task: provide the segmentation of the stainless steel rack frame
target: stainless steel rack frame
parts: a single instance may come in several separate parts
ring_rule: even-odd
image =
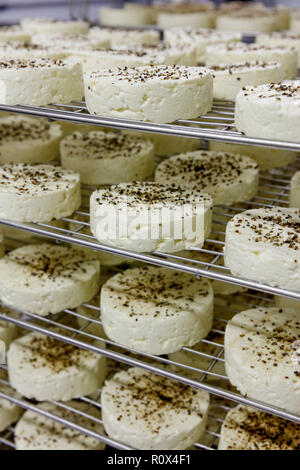
[[[53,239],[57,242],[67,242],[156,265],[163,266],[201,276],[238,285],[255,291],[216,298],[215,322],[209,336],[201,341],[196,348],[183,348],[183,351],[201,359],[201,368],[175,361],[165,357],[142,354],[114,342],[103,336],[99,337],[90,331],[91,325],[101,325],[100,308],[93,301],[84,305],[87,313],[83,314],[76,310],[67,309],[59,315],[43,317],[24,311],[16,311],[16,316],[8,316],[0,312],[0,319],[14,323],[28,330],[40,332],[57,339],[79,347],[100,353],[113,361],[130,366],[138,366],[155,373],[210,392],[213,398],[210,422],[203,440],[194,446],[200,449],[216,449],[220,430],[224,415],[235,402],[255,407],[266,412],[300,423],[300,416],[241,395],[230,386],[224,371],[223,345],[224,331],[228,320],[237,312],[259,305],[270,305],[273,301],[269,293],[300,299],[300,292],[291,291],[232,276],[222,262],[224,239],[224,229],[229,218],[245,209],[257,207],[288,206],[288,196],[290,179],[294,172],[300,169],[300,161],[287,167],[261,173],[259,193],[252,201],[236,204],[232,207],[220,206],[215,208],[214,228],[211,238],[207,240],[203,248],[192,250],[193,259],[181,256],[161,253],[140,254],[99,244],[89,232],[89,215],[88,204],[91,188],[83,188],[83,207],[71,217],[63,219],[67,227],[55,227],[46,223],[28,224],[7,220],[0,220],[0,224],[29,232],[34,236],[39,236]],[[233,125],[233,103],[216,102],[211,113],[196,120],[181,120],[171,125],[166,125],[123,120],[89,115],[83,102],[77,102],[66,105],[52,105],[48,107],[14,106],[0,105],[0,110],[10,112],[47,118],[51,120],[61,120],[110,127],[120,129],[128,129],[208,140],[215,140],[297,151],[300,151],[300,143],[283,142],[260,139],[248,138],[235,131]],[[9,428],[6,433],[0,435],[0,444],[13,448],[13,428]],[[97,435],[99,439],[114,447],[121,449],[129,449],[124,444],[116,442],[106,436]],[[27,409],[34,409],[35,404],[23,399],[19,405]],[[99,406],[99,401],[82,398],[89,405]],[[0,397],[14,402],[13,395],[0,393]],[[83,326],[78,327],[78,319],[84,321]],[[107,347],[99,346],[99,338]],[[76,428],[76,423],[64,423]],[[80,430],[89,434],[88,429]],[[54,420],[58,420],[56,416],[50,416]],[[117,272],[119,268],[112,268]]]

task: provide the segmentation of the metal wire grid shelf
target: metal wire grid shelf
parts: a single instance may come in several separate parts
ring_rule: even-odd
[[[162,124],[100,116],[91,115],[87,113],[87,109],[84,101],[74,101],[68,104],[53,104],[43,107],[19,105],[17,106],[12,106],[0,104],[0,111],[3,111],[47,118],[53,120],[67,121],[76,123],[89,124],[114,128],[164,134],[172,136],[177,136],[201,139],[213,140],[230,143],[253,145],[281,149],[296,151],[300,152],[300,143],[249,137],[247,137],[234,129],[234,103],[218,100],[216,100],[211,111],[206,115],[200,116],[198,119],[190,120],[181,119],[172,124]]]
[[[300,299],[300,292],[270,286],[255,281],[237,277],[232,275],[228,268],[224,267],[223,260],[224,235],[226,224],[232,216],[247,209],[257,207],[288,206],[289,181],[294,172],[300,169],[300,161],[281,169],[275,169],[269,172],[262,173],[260,180],[260,188],[256,197],[251,201],[236,204],[232,206],[215,206],[213,232],[202,248],[193,248],[190,252],[190,258],[176,254],[167,254],[159,252],[143,254],[99,244],[89,231],[89,199],[92,189],[84,187],[82,192],[83,206],[70,217],[61,219],[66,226],[58,227],[45,223],[28,224],[9,220],[0,219],[0,224],[28,231],[36,235],[50,238],[60,241],[79,245],[113,254],[125,256],[126,258],[174,269],[195,275],[207,277],[215,280],[228,282],[247,288],[254,289],[268,293]]]
[[[210,392],[212,398],[207,429],[199,442],[194,445],[194,449],[212,450],[217,449],[220,430],[225,415],[236,402],[252,406],[287,419],[300,423],[300,417],[277,408],[239,395],[230,385],[223,369],[224,364],[223,353],[223,340],[226,323],[234,314],[241,310],[259,305],[268,305],[274,301],[268,296],[259,296],[256,292],[244,294],[238,294],[228,297],[217,297],[216,304],[214,325],[208,337],[199,342],[196,348],[183,348],[184,352],[189,354],[192,359],[197,359],[203,368],[190,365],[163,357],[140,353],[109,340],[105,336],[94,335],[89,328],[101,325],[100,313],[99,308],[92,303],[84,304],[87,314],[82,314],[75,310],[66,310],[60,314],[45,318],[23,311],[16,311],[16,317],[9,317],[0,313],[0,319],[7,320],[27,329],[40,332],[57,339],[83,348],[101,353],[111,359],[109,369],[111,374],[125,365],[142,367],[150,371]],[[0,389],[0,397],[15,403],[25,409],[30,409],[79,431],[94,437],[112,447],[123,450],[130,450],[131,448],[104,435],[95,432],[88,427],[83,427],[75,420],[63,420],[55,414],[42,411],[32,402],[25,399],[16,399],[13,394],[2,393]],[[75,409],[71,408],[78,417],[82,416],[89,417],[89,406],[101,407],[98,397],[84,397],[79,399],[88,405],[82,414]],[[13,435],[13,428],[10,428],[0,435],[0,444],[6,448],[14,448]],[[93,345],[92,341],[100,340],[106,343],[106,349]],[[0,379],[0,384],[10,385],[6,381]],[[54,401],[56,405],[64,407],[67,405]],[[81,318],[82,326],[78,327],[77,320]],[[95,421],[95,417],[90,418]],[[102,424],[102,420],[97,421]]]
[[[97,439],[110,447],[121,450],[134,450],[133,448],[113,439],[109,438],[105,432],[101,433],[93,431],[93,424],[103,424],[102,419],[97,418],[89,413],[91,407],[95,407],[101,411],[100,397],[101,391],[95,392],[92,398],[88,397],[82,397],[76,401],[82,402],[85,406],[80,411],[72,406],[68,403],[53,401],[51,403],[59,407],[72,412],[73,416],[67,419],[50,412],[40,409],[35,402],[24,399],[15,398],[13,389],[7,380],[0,379],[0,385],[3,384],[11,388],[10,393],[4,393],[0,391],[0,398],[5,399],[16,404],[25,410],[31,410],[52,420],[58,422],[83,434],[85,434]],[[200,440],[193,445],[193,450],[217,450],[220,432],[223,421],[227,413],[232,408],[232,403],[212,397],[206,429]],[[11,426],[0,434],[0,450],[13,450],[16,448],[14,440],[14,426]],[[80,422],[81,416],[88,420],[83,426]]]

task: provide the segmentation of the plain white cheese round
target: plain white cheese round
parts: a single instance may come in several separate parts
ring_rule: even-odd
[[[3,303],[9,306],[18,308],[44,317],[50,313],[57,313],[66,308],[73,308],[90,299],[96,294],[99,288],[99,261],[94,257],[80,250],[68,247],[43,243],[44,244],[25,245],[6,254],[0,261],[0,298]]]
[[[83,96],[83,90],[82,69],[80,63],[67,63],[61,60],[49,59],[31,59],[2,60],[0,64],[0,103],[8,105],[34,105],[38,106],[53,103],[68,103],[72,100],[81,100]]]
[[[247,87],[239,92],[236,98],[235,117],[235,125],[238,131],[243,132],[246,136],[268,139],[272,139],[295,142],[300,142],[299,127],[300,129],[300,81],[276,83],[262,85],[255,87]]]
[[[62,132],[59,123],[50,123],[43,119],[34,119],[17,115],[3,118],[0,119],[0,164],[13,163],[40,163],[52,161],[57,159],[59,155],[59,143],[62,136]]]
[[[44,33],[63,34],[67,35],[78,34],[84,34],[88,32],[89,26],[88,22],[82,21],[60,21],[50,18],[25,18],[20,21],[23,30],[30,32],[32,34],[40,33],[41,31]]]
[[[82,183],[92,185],[115,184],[122,182],[129,182],[135,180],[140,181],[149,178],[154,173],[154,147],[151,141],[143,138],[127,134],[118,134],[114,132],[100,132],[84,133],[76,132],[61,141],[60,146],[61,163],[63,167],[79,172]]]
[[[228,412],[222,425],[219,442],[218,450],[226,450],[231,451],[235,450],[274,451],[299,450],[300,446],[300,428],[299,424],[278,417],[243,405],[239,405]]]
[[[213,93],[214,99],[220,100],[235,101],[238,92],[245,86],[255,86],[267,83],[280,82],[284,77],[282,66],[279,62],[273,62],[253,61],[251,62],[245,62],[237,64],[223,64],[207,67],[213,75]]]
[[[164,40],[168,43],[177,45],[178,44],[190,44],[196,48],[196,57],[198,63],[205,63],[205,56],[206,48],[211,45],[222,44],[228,44],[228,43],[241,41],[242,37],[241,33],[233,32],[223,32],[210,29],[206,29],[185,27],[175,27],[164,30]]]
[[[257,162],[261,171],[264,171],[273,168],[282,167],[294,162],[297,157],[297,152],[289,151],[287,150],[275,149],[264,147],[259,147],[251,145],[240,145],[232,143],[229,144],[221,142],[213,141],[209,141],[209,149],[218,152],[235,153],[248,156]]]
[[[292,413],[299,414],[300,400],[300,361],[299,357],[300,345],[300,325],[298,312],[273,308],[266,308],[261,307],[237,313],[226,325],[224,344],[225,350],[225,364],[226,372],[231,384],[235,386],[241,393],[253,399],[262,401],[276,407],[282,408]]]
[[[209,402],[209,397],[208,393],[159,376],[138,368],[131,368],[126,371],[122,371],[114,375],[110,380],[106,381],[101,393],[102,415],[105,430],[110,437],[121,441],[138,449],[153,450],[183,450],[188,448],[198,441],[205,429],[207,418]]]
[[[248,157],[235,154],[218,153],[211,151],[196,151],[174,156],[160,163],[156,169],[155,174],[155,181],[161,184],[172,184],[179,185],[188,189],[196,189],[204,191],[212,196],[214,204],[221,204],[230,205],[236,202],[246,201],[253,198],[256,194],[258,190],[259,169],[257,163]]]
[[[213,309],[213,292],[210,282],[204,278],[199,280],[188,274],[176,272],[166,268],[159,268],[148,266],[137,268],[129,269],[110,278],[103,286],[101,290],[101,316],[105,332],[109,338],[127,347],[151,354],[163,355],[180,350],[184,346],[192,346],[207,335],[212,327]]]
[[[232,12],[230,15],[226,14],[221,14],[217,16],[216,23],[216,28],[220,30],[236,31],[249,32],[271,32],[276,30],[278,26],[278,18],[276,14],[268,11],[245,11],[241,10],[241,11]]]
[[[249,210],[236,215],[229,221],[226,227],[226,233],[224,253],[224,263],[231,270],[232,274],[273,286],[299,291],[300,283],[300,254],[299,249],[300,237],[299,233],[300,215],[300,210],[276,207]]]
[[[11,219],[24,222],[45,222],[70,215],[81,206],[80,178],[78,173],[57,166],[44,164],[38,165],[29,165],[21,163],[15,164],[7,164],[0,167],[0,217],[6,219]]]
[[[56,451],[65,450],[75,451],[98,450],[104,450],[105,446],[101,440],[83,433],[59,423],[53,419],[45,417],[37,412],[27,410],[17,424],[15,430],[15,441],[17,450],[32,450],[30,451],[40,450],[47,451],[52,450]],[[40,410],[57,416],[97,433],[103,436],[103,425],[93,419],[101,420],[101,414],[98,408],[91,406],[87,409],[87,403],[75,401],[70,401],[65,404],[81,413],[86,413],[92,417],[79,416],[76,411],[69,410],[53,403],[44,402],[37,405]]]
[[[160,35],[158,30],[148,28],[146,29],[120,28],[105,28],[96,26],[89,29],[88,36],[94,40],[101,39],[109,41],[111,47],[113,48],[120,45],[139,44],[157,44],[160,39]]]
[[[284,79],[294,79],[297,75],[297,64],[298,60],[297,55],[297,50],[293,48],[276,46],[277,47],[266,46],[262,44],[248,44],[240,42],[235,42],[228,44],[210,46],[206,48],[206,65],[234,64],[239,63],[253,61],[276,62],[281,63],[284,75]]]
[[[163,11],[158,13],[157,20],[157,25],[161,28],[182,27],[207,28],[213,28],[215,23],[215,12],[211,11],[195,12],[173,12]]]
[[[289,202],[290,207],[299,208],[300,210],[300,171],[299,171],[295,173],[291,179],[290,185],[290,189]]]
[[[213,79],[211,73],[201,67],[171,66],[152,66],[154,67],[118,68],[85,75],[85,92],[87,108],[91,114],[97,114],[122,118],[168,123],[177,119],[194,118],[206,113],[210,110],[212,105]]]
[[[90,351],[73,346],[36,332],[32,332],[12,342],[7,355],[8,372],[11,385],[22,395],[29,399],[34,399],[38,401],[49,400],[58,400],[65,401],[87,395],[96,391],[103,383],[106,373],[104,357],[98,353]],[[98,342],[101,347],[105,347],[103,343]]]
[[[99,20],[100,24],[108,26],[135,26],[151,24],[152,22],[151,14],[149,14],[148,10],[139,8],[135,9],[114,8],[112,7],[106,6],[100,8],[99,13]]]
[[[212,200],[209,195],[199,190],[190,190],[175,186],[170,186],[149,182],[134,182],[126,184],[124,183],[110,188],[97,190],[92,193],[90,201],[90,229],[96,239],[105,244],[139,252],[163,251],[169,253],[183,250],[195,246],[202,246],[205,240],[209,235],[211,230]]]
[[[282,32],[274,32],[270,34],[261,34],[256,36],[256,43],[261,44],[272,47],[284,47],[295,48],[298,52],[298,66],[300,66],[300,33],[295,33],[287,31]]]

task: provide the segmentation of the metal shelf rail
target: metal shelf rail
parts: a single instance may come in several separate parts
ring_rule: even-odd
[[[0,111],[3,111],[39,117],[44,117],[53,120],[67,121],[76,123],[89,124],[114,128],[154,133],[191,138],[213,140],[230,143],[261,146],[271,148],[283,149],[300,152],[300,143],[248,137],[236,131],[234,127],[234,103],[219,100],[214,102],[212,110],[206,115],[201,116],[197,119],[193,120],[187,120],[181,119],[172,124],[162,124],[91,115],[87,113],[85,102],[81,101],[74,101],[68,104],[54,104],[44,107],[30,106],[24,105],[12,106],[0,104]]]
[[[261,174],[259,191],[256,197],[251,201],[236,204],[232,207],[224,206],[215,206],[213,232],[202,248],[195,248],[189,252],[192,259],[178,254],[168,254],[157,252],[147,254],[134,252],[105,245],[101,245],[91,234],[89,230],[89,199],[92,189],[85,187],[82,192],[83,206],[70,217],[61,219],[65,222],[65,227],[57,227],[44,223],[38,223],[32,224],[0,219],[0,224],[30,232],[36,235],[91,248],[91,249],[103,251],[156,265],[163,266],[192,274],[230,283],[272,294],[286,296],[292,298],[300,299],[300,292],[293,291],[271,286],[254,281],[234,276],[230,273],[229,269],[223,266],[224,235],[226,224],[232,216],[250,208],[280,206],[287,207],[290,179],[294,172],[300,169],[300,161],[281,169],[275,169]]]

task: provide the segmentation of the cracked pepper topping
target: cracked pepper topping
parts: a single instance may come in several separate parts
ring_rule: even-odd
[[[19,363],[20,370],[29,363],[33,369],[39,369],[43,367],[48,368],[54,373],[58,374],[59,373],[64,372],[69,368],[81,368],[83,365],[83,361],[88,358],[93,354],[89,351],[81,349],[70,344],[64,343],[53,338],[38,334],[35,335],[31,335],[30,343],[23,346],[21,340],[20,343],[22,348],[23,354],[22,358]]]
[[[146,266],[140,268],[123,272],[112,277],[105,285],[109,298],[118,298],[122,306],[128,308],[128,316],[133,317],[146,316],[150,315],[156,317],[160,316],[169,317],[181,312],[185,308],[190,308],[191,302],[196,301],[199,296],[205,297],[209,295],[210,291],[210,285],[208,281],[202,278],[201,282],[189,274],[174,272],[161,268],[157,268]],[[138,305],[143,305],[143,302],[147,302],[148,307],[144,312],[135,305],[137,301],[142,302]]]
[[[139,67],[137,68],[119,67],[100,72],[94,72],[90,74],[91,78],[111,77],[120,80],[126,80],[127,82],[132,84],[137,83],[143,83],[152,80],[176,80],[193,78],[196,76],[204,76],[208,74],[208,70],[200,67],[177,66],[153,66]],[[119,52],[123,50],[118,50]]]
[[[119,157],[128,158],[136,156],[142,151],[152,150],[151,149],[153,145],[150,141],[140,137],[123,134],[109,133],[95,131],[84,134],[79,132],[75,132],[63,140],[63,145],[68,151],[68,157],[80,156],[81,158],[94,159],[111,159]],[[86,152],[83,155],[82,152]]]
[[[12,262],[21,267],[23,272],[26,271],[26,276],[24,279],[24,285],[30,288],[30,279],[43,287],[45,285],[49,283],[54,283],[58,287],[72,279],[78,280],[80,276],[85,276],[90,266],[94,265],[95,259],[80,250],[47,244],[35,245],[32,251],[33,246],[28,245],[29,251],[22,248],[11,251],[2,258],[2,263],[8,263]]]
[[[156,171],[156,177],[158,180],[163,179],[169,179],[179,185],[185,185],[193,189],[199,187],[204,191],[209,191],[210,188],[223,184],[228,186],[239,181],[239,177],[246,171],[258,170],[258,166],[256,162],[250,158],[243,156],[224,153],[200,151],[202,152],[193,152],[177,156],[165,161],[159,165]]]
[[[252,94],[252,92],[256,92],[253,94],[260,99],[270,98],[274,98],[278,101],[291,101],[291,99],[295,101],[300,100],[300,81],[295,81],[290,84],[278,83],[273,83],[262,85],[255,87],[244,87],[242,88],[244,96],[248,96],[248,94]]]
[[[0,167],[0,191],[21,195],[26,194],[34,195],[68,189],[72,185],[76,184],[79,180],[79,174],[71,170],[68,170],[61,167],[49,165],[30,165],[19,163],[21,164],[7,164]]]
[[[231,42],[233,43],[215,46],[213,47],[219,49],[223,51],[235,51],[242,52],[271,51],[275,51],[279,53],[281,52],[285,53],[288,50],[293,50],[295,49],[291,47],[281,46],[266,46],[262,44],[258,44],[256,43],[252,44],[248,44],[240,42]]]
[[[255,369],[258,363],[262,365],[266,373],[271,370],[280,366],[286,365],[286,371],[293,369],[292,378],[287,371],[284,379],[294,381],[300,379],[300,319],[298,320],[297,316],[279,309],[268,310],[264,308],[258,308],[256,315],[253,315],[254,319],[248,316],[246,311],[247,318],[241,326],[239,316],[237,319],[233,318],[230,323],[235,326],[239,326],[243,332],[239,335],[244,345],[242,351],[248,351],[252,354],[249,360],[249,365],[251,369]]]
[[[196,189],[192,191],[180,187],[176,185],[163,185],[152,182],[131,182],[133,183],[115,185],[101,192],[96,200],[99,204],[99,205],[107,203],[115,205],[117,204],[126,203],[129,207],[137,210],[139,205],[159,205],[159,207],[172,207],[169,205],[180,206],[189,203],[206,204],[211,205],[212,200],[209,195],[207,195],[201,191]]]
[[[255,409],[243,406],[239,406],[228,414],[223,426],[224,431],[230,432],[232,436],[228,450],[300,450],[300,425],[296,423],[265,413]]]
[[[233,37],[239,38],[239,33],[221,31],[205,29],[196,29],[188,27],[184,28],[171,28],[170,30],[173,34],[177,33],[178,37],[185,36],[190,36],[191,40],[193,38],[197,39],[206,38],[220,40],[225,40],[229,38],[235,38]]]
[[[245,63],[230,64],[212,65],[208,67],[207,67],[210,71],[218,73],[218,72],[222,72],[227,71],[231,76],[231,74],[243,71],[247,71],[252,69],[256,70],[257,69],[262,69],[278,67],[280,64],[277,62],[267,62],[256,60],[258,61],[243,62]]]
[[[39,140],[47,140],[51,138],[50,130],[51,128],[50,124],[45,120],[28,120],[30,119],[18,120],[8,119],[5,121],[0,121],[0,145],[9,142],[14,142],[16,141],[21,142],[28,139]]]
[[[116,374],[107,384],[105,390],[106,398],[119,413],[117,420],[120,421],[124,420],[131,425],[135,425],[138,420],[142,421],[142,426],[152,433],[157,434],[163,429],[168,428],[170,424],[171,413],[182,419],[191,416],[202,418],[203,416],[199,408],[199,391],[188,386],[153,374],[136,368],[131,368],[125,373]]]
[[[22,69],[26,68],[28,69],[41,68],[64,67],[68,64],[58,59],[23,59],[0,60],[0,70],[7,69]]]
[[[229,222],[236,234],[241,235],[250,231],[250,236],[249,241],[253,241],[259,243],[266,243],[276,246],[285,247],[297,251],[300,246],[300,210],[294,209],[268,208],[262,209],[256,209],[244,212],[236,216]],[[299,261],[295,260],[295,264]]]

